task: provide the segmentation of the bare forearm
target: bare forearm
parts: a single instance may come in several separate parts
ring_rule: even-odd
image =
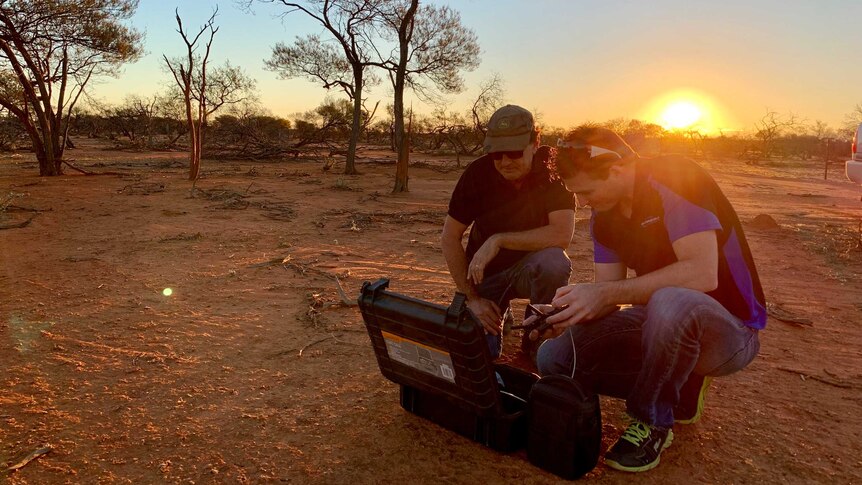
[[[526,231],[502,233],[492,236],[498,247],[512,250],[525,251],[535,251],[551,247],[559,247],[563,249],[567,249],[571,241],[571,233],[567,233],[559,228],[552,225],[548,225]]]
[[[711,291],[716,288],[717,284],[711,272],[703,270],[703,263],[695,260],[679,261],[657,270],[638,277],[614,281],[607,281],[596,283],[602,290],[603,304],[610,306],[621,304],[646,304],[654,292],[664,287],[680,287],[705,292]]]
[[[450,273],[459,291],[467,295],[468,298],[476,298],[478,294],[472,284],[467,278],[467,267],[468,263],[466,253],[460,241],[453,241],[448,239],[444,239],[441,245],[443,253],[445,259]]]

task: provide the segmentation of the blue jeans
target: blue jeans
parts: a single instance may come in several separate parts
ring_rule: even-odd
[[[510,300],[514,298],[529,298],[531,303],[537,304],[550,303],[559,287],[567,285],[571,272],[571,261],[563,250],[555,247],[542,249],[528,254],[512,266],[486,278],[475,288],[481,297],[495,302],[504,313],[508,307]],[[502,335],[491,335],[486,335],[492,358],[497,358],[502,352]]]
[[[572,375],[582,383],[590,387],[597,393],[626,399],[627,411],[635,418],[656,426],[671,427],[674,421],[673,410],[679,399],[679,391],[692,374],[700,376],[723,376],[740,370],[750,363],[759,351],[758,332],[747,326],[710,296],[698,291],[670,287],[656,291],[646,305],[624,308],[599,319],[574,325],[559,336],[544,342],[538,350],[537,364],[540,375],[557,374]]]

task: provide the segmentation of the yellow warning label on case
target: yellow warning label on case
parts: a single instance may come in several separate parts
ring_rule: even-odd
[[[400,336],[386,332],[381,332],[385,342],[388,355],[393,360],[425,373],[441,378],[455,384],[455,374],[450,354],[446,352]]]

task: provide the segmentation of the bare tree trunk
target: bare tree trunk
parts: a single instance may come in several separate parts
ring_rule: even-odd
[[[63,152],[62,147],[58,146],[55,133],[42,133],[39,145],[34,144],[34,148],[37,148],[36,152],[40,167],[40,176],[57,176],[63,174],[62,165],[62,158]]]
[[[197,163],[197,133],[196,126],[192,111],[191,100],[188,86],[186,86],[184,95],[185,99],[187,123],[189,130],[189,180],[193,181],[197,179],[199,167]]]
[[[3,103],[2,106],[17,117],[21,123],[30,139],[33,150],[39,164],[40,176],[52,176],[61,175],[62,171],[57,168],[62,164],[54,162],[53,156],[53,152],[46,151],[41,132],[32,123],[29,113],[29,104],[25,98],[23,109],[17,107],[8,103]]]
[[[198,179],[200,171],[200,126],[199,121],[193,121],[190,131],[191,142],[190,151],[190,159],[189,180],[194,181]]]
[[[218,30],[213,23],[218,10],[217,6],[212,15],[191,41],[183,27],[178,11],[175,11],[178,31],[187,47],[187,66],[180,64],[176,66],[163,54],[165,62],[182,91],[185,105],[187,125],[189,129],[189,180],[194,181],[199,178],[203,136],[202,128],[206,123],[206,65],[213,39]],[[206,30],[209,30],[209,38],[206,45],[206,52],[202,59],[200,68],[201,76],[200,84],[192,88],[192,83],[195,79],[195,59],[194,55],[195,47],[200,37]],[[197,91],[198,97],[193,95],[193,89]]]
[[[37,160],[39,164],[40,176],[55,176],[62,175],[62,160],[57,160],[53,153],[47,153],[40,149],[37,154]]]
[[[30,134],[40,165],[40,175],[45,176],[61,175],[60,163],[55,160],[56,153],[51,141],[52,130],[48,115],[43,108],[42,102],[50,107],[51,96],[45,83],[37,80],[33,83],[24,68],[19,62],[15,53],[5,39],[0,39],[0,48],[6,56],[17,77],[24,92],[24,104],[32,108],[39,125],[38,135]],[[22,44],[22,39],[12,39],[22,56],[26,66],[33,66],[37,65]],[[49,108],[48,113],[54,114]],[[40,149],[43,156],[39,157]],[[32,132],[36,133],[35,126]]]
[[[404,74],[400,70],[396,75],[396,82],[394,100],[395,136],[397,156],[395,182],[393,190],[393,193],[408,192],[408,170],[409,156],[408,147],[406,142],[403,103],[403,92]]]
[[[358,174],[355,165],[356,150],[361,128],[362,100],[362,91],[363,75],[361,71],[354,70],[354,79],[355,85],[354,94],[353,119],[350,136],[344,173],[349,175]]]
[[[405,135],[404,113],[403,96],[410,43],[412,36],[415,14],[418,7],[418,0],[411,0],[410,6],[402,19],[398,30],[399,44],[399,61],[395,71],[394,88],[394,114],[395,138],[398,157],[396,164],[396,175],[393,193],[409,192],[408,186],[409,150],[408,141]]]

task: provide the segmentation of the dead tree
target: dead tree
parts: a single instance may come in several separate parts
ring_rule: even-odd
[[[485,136],[487,123],[494,111],[503,105],[505,94],[503,86],[503,82],[499,75],[495,75],[481,83],[479,92],[472,105],[471,110],[471,115],[475,131],[479,133],[480,137],[479,145],[473,149],[473,154],[481,145]]]
[[[766,114],[759,121],[755,123],[756,136],[761,142],[761,152],[764,157],[768,157],[772,155],[775,149],[775,143],[786,131],[794,129],[798,127],[801,121],[798,116],[792,113],[785,116],[779,115],[776,111],[767,110]]]
[[[187,49],[187,57],[185,61],[177,60],[172,61],[164,54],[163,58],[182,92],[189,135],[189,180],[197,180],[200,170],[201,149],[202,145],[202,128],[207,111],[205,95],[195,102],[193,91],[205,92],[207,85],[206,69],[213,39],[218,30],[214,23],[217,12],[217,7],[208,20],[191,39],[189,34],[184,28],[177,9],[175,13],[178,27],[177,31],[183,39]],[[203,56],[195,55],[198,43],[206,32],[208,35]]]

